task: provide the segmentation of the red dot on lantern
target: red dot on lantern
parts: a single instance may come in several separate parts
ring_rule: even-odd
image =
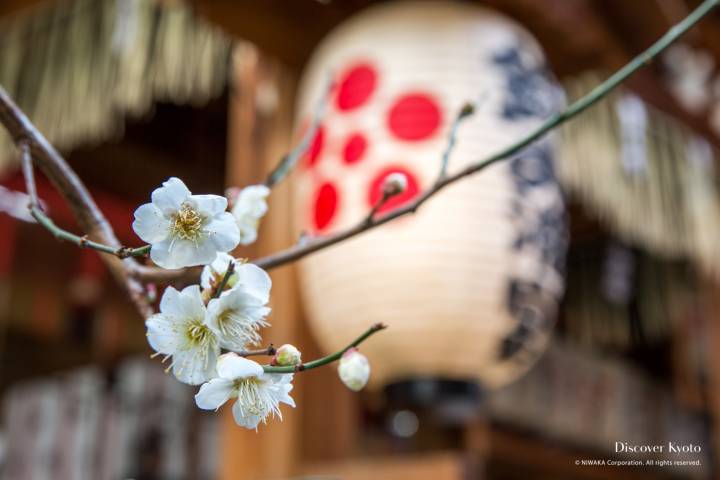
[[[395,101],[388,114],[387,120],[390,131],[399,139],[409,141],[417,141],[429,138],[437,131],[441,121],[441,112],[437,102],[431,95],[422,93],[405,94]]]
[[[364,135],[360,133],[354,133],[348,137],[345,143],[343,151],[343,161],[347,164],[353,164],[358,162],[362,159],[367,147],[367,141]]]
[[[377,73],[374,67],[367,63],[360,63],[352,66],[345,71],[340,77],[336,99],[336,105],[339,110],[346,111],[354,109],[365,103],[371,95],[375,89],[377,81]]]
[[[407,203],[416,197],[419,192],[419,185],[417,179],[410,171],[403,167],[397,166],[392,166],[384,169],[375,176],[371,184],[368,199],[368,203],[371,209],[379,201],[382,196],[383,188],[387,176],[393,173],[402,173],[408,178],[407,187],[404,192],[389,199],[379,210],[380,213],[387,212]]]
[[[335,186],[330,182],[326,182],[320,186],[315,195],[314,216],[315,229],[318,231],[324,230],[330,223],[334,217],[338,206],[338,192]]]
[[[324,144],[325,138],[324,129],[321,124],[318,128],[316,133],[312,140],[311,144],[306,155],[306,166],[310,168],[316,165],[319,160],[321,156]]]

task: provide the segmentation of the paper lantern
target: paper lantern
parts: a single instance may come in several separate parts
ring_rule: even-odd
[[[562,270],[566,241],[563,205],[552,167],[553,143],[537,143],[512,160],[500,163],[446,189],[413,214],[300,261],[300,285],[310,323],[323,349],[334,351],[375,322],[386,322],[391,328],[361,346],[372,362],[371,386],[422,377],[479,381],[486,388],[505,384],[527,369],[545,347],[563,288]],[[398,2],[369,8],[336,29],[323,41],[311,59],[301,82],[298,110],[298,132],[307,127],[331,71],[338,79],[324,121],[296,178],[298,231],[324,235],[346,228],[363,218],[377,199],[385,176],[393,172],[404,172],[410,180],[406,192],[390,201],[380,212],[386,212],[411,200],[435,181],[452,119],[464,103],[483,97],[474,116],[462,125],[450,164],[451,172],[513,143],[558,107],[558,89],[545,72],[543,56],[534,40],[513,22],[485,9],[455,2]]]

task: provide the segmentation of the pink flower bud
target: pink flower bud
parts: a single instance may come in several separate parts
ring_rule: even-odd
[[[299,365],[301,362],[301,352],[294,346],[290,344],[284,344],[276,350],[276,353],[272,360],[271,364],[279,366],[290,366]]]

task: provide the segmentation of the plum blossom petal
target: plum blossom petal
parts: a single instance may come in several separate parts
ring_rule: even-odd
[[[186,384],[195,385],[201,384],[213,376],[215,371],[215,366],[219,352],[218,350],[210,349],[206,352],[197,352],[196,349],[185,349],[174,353],[173,358],[172,370],[177,379]]]
[[[268,325],[265,319],[270,312],[269,308],[265,306],[262,300],[244,291],[237,286],[218,297],[210,300],[207,307],[207,316],[206,323],[216,334],[220,342],[221,347],[233,350],[244,350],[250,345],[257,344],[260,340],[259,329]]]
[[[181,332],[174,328],[174,323],[168,320],[161,314],[155,314],[146,321],[148,342],[153,349],[159,353],[169,355],[181,348],[184,342]]]
[[[270,277],[265,270],[251,263],[245,263],[236,268],[237,280],[236,286],[242,286],[243,290],[259,299],[264,303],[269,302],[270,293],[272,282]]]
[[[196,403],[198,407],[204,410],[216,410],[219,408],[231,398],[233,391],[233,381],[221,378],[215,378],[202,385],[199,391],[195,396]]]
[[[263,375],[263,368],[256,362],[252,361],[233,353],[229,353],[221,356],[217,364],[217,370],[220,378],[228,380],[233,380],[238,378],[257,377]]]
[[[159,305],[160,312],[166,316],[179,316],[183,315],[182,300],[181,293],[170,285],[164,292]]]
[[[227,198],[216,195],[192,195],[191,200],[199,210],[205,211],[212,215],[220,214],[226,211],[228,203]]]
[[[214,244],[217,252],[226,252],[235,248],[238,244],[240,240],[240,236],[239,231],[232,215],[226,211],[215,215],[205,228],[209,238]],[[205,264],[212,262],[212,260]]]
[[[133,229],[142,240],[146,242],[151,243],[162,241],[167,235],[170,224],[167,218],[166,219],[161,210],[153,204],[144,204],[135,211],[134,215],[135,219],[132,225]]]
[[[269,188],[264,185],[252,185],[241,190],[238,195],[231,211],[237,223],[240,235],[240,244],[244,245],[248,245],[254,242],[257,238],[257,231],[260,219],[266,214],[268,208],[266,200],[270,192]]]
[[[232,408],[233,417],[237,425],[249,429],[253,429],[257,430],[260,422],[263,418],[259,415],[255,415],[249,414],[243,410],[241,402],[235,402]]]
[[[214,376],[217,358],[220,353],[219,341],[214,332],[205,322],[206,311],[198,285],[192,285],[179,292],[171,287],[166,288],[160,303],[160,313],[154,315],[146,320],[148,342],[157,353],[165,356],[163,361],[172,360],[169,367],[180,381],[191,384],[201,384]]]
[[[171,177],[167,181],[163,182],[162,186],[154,191],[151,196],[152,203],[164,213],[171,213],[179,209],[183,203],[191,196],[191,192],[179,178]]]

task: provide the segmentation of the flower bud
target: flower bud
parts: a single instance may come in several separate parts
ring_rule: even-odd
[[[157,285],[154,283],[148,283],[146,286],[146,296],[147,300],[151,303],[155,303],[157,300],[157,296],[158,292]]]
[[[301,362],[301,352],[294,346],[290,344],[284,344],[276,350],[276,353],[271,362],[272,365],[283,366],[290,366],[299,365]]]
[[[393,196],[402,193],[406,190],[408,185],[408,181],[407,177],[404,173],[400,172],[393,172],[385,178],[383,186],[383,190],[386,195]]]
[[[366,357],[355,348],[351,348],[346,351],[341,358],[339,363],[338,370],[339,376],[342,382],[349,388],[354,391],[359,391],[364,388],[368,381],[370,373],[370,366]]]

